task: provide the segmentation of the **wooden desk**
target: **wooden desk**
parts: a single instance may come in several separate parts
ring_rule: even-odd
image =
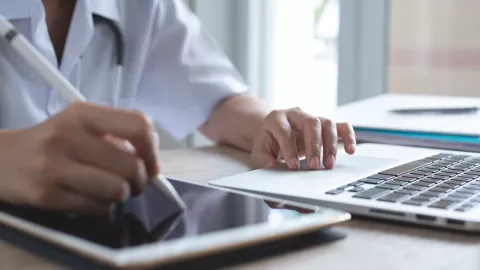
[[[363,269],[394,270],[398,269],[475,270],[480,270],[480,236],[468,235],[457,233],[371,221],[359,220],[352,220],[338,227],[348,234],[347,238],[333,243],[266,259],[234,267],[234,269]],[[248,171],[251,167],[248,154],[224,147],[197,149],[185,149],[164,151],[162,155],[162,168],[164,173],[168,177],[206,184],[209,180],[242,172]],[[60,269],[61,267],[6,243],[0,241],[0,269]]]

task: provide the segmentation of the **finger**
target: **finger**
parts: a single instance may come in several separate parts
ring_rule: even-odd
[[[265,199],[265,203],[271,208],[276,209],[283,209],[296,211],[300,213],[306,214],[313,213],[316,211],[312,209],[310,209],[302,208],[293,206],[283,203],[274,202],[266,200]]]
[[[305,145],[304,139],[301,134],[303,134],[299,131],[295,131],[296,142],[297,150],[299,157],[303,157],[306,156]]]
[[[70,212],[100,215],[104,215],[108,214],[112,204],[110,204],[92,199],[70,190],[56,185],[56,188],[43,189],[39,188],[37,193],[32,202],[32,206],[52,211]]]
[[[290,169],[298,169],[299,165],[299,160],[296,146],[296,142],[295,135],[293,129],[288,120],[284,112],[280,111],[273,111],[267,118],[265,124],[267,130],[275,139],[277,141],[281,151],[287,164]]]
[[[120,178],[126,181],[130,184],[132,195],[137,195],[143,192],[147,185],[150,179],[148,175],[143,161],[133,153],[127,149],[117,146],[110,142],[108,142],[101,138],[87,134],[83,134],[77,139],[77,143],[73,146],[73,150],[70,154],[73,158],[85,164],[92,165],[100,169],[115,175]]]
[[[320,159],[322,143],[322,128],[321,123],[319,119],[304,112],[299,109],[293,109],[287,111],[287,117],[290,123],[295,128],[301,131],[303,136],[305,149],[305,154],[307,161],[308,167],[311,169],[320,169]]]
[[[333,168],[335,164],[337,151],[337,143],[338,139],[337,136],[337,131],[335,123],[329,119],[324,118],[320,118],[322,125],[323,150],[323,163],[326,168],[329,169]]]
[[[128,140],[134,147],[138,156],[144,161],[148,174],[150,178],[155,177],[159,171],[157,158],[157,149],[155,149],[158,143],[156,142],[155,129],[150,121],[140,113],[121,109],[116,109],[92,104],[80,103],[75,103],[68,108],[81,120],[79,121],[89,130],[101,135],[110,134],[116,137]]]
[[[259,136],[262,136],[263,140],[259,140],[262,142],[262,145],[255,145],[252,152],[252,161],[256,164],[262,168],[270,167],[274,167],[280,164],[279,163],[277,156],[279,152],[279,148],[278,144],[271,134],[266,131],[261,131],[265,133]]]
[[[70,164],[62,167],[62,170],[66,171],[65,177],[60,180],[61,185],[76,193],[95,200],[107,203],[119,202],[124,200],[131,196],[131,189],[129,183],[116,175],[112,174],[100,169],[91,166],[79,164]]]
[[[338,123],[336,124],[337,128],[338,136],[343,140],[344,146],[345,151],[349,154],[354,154],[355,152],[356,144],[356,140],[354,130],[352,126],[350,124],[346,123]]]
[[[77,193],[65,191],[66,192],[60,192],[57,199],[58,204],[52,207],[52,210],[60,211],[64,212],[66,211],[78,213],[82,213],[96,215],[108,215],[113,204],[110,204],[94,200]]]

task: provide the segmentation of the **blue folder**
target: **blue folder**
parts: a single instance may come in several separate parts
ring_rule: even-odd
[[[432,140],[445,141],[453,143],[474,144],[480,144],[480,137],[478,136],[459,135],[453,134],[444,134],[421,132],[400,131],[390,130],[375,129],[365,128],[353,128],[357,132],[363,132],[374,133],[383,135],[387,135],[412,138],[413,139]]]

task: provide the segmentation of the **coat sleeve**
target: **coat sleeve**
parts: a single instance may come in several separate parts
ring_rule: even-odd
[[[147,59],[138,90],[137,101],[144,111],[153,117],[158,125],[177,139],[181,139],[199,127],[208,120],[216,105],[225,98],[241,93],[246,92],[248,88],[239,73],[201,24],[196,17],[181,0],[159,0],[151,38]]]

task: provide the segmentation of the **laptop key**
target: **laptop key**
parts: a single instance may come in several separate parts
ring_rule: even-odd
[[[462,172],[467,170],[471,167],[467,166],[463,166],[459,164],[460,165],[456,165],[449,167],[449,169],[462,171]]]
[[[400,186],[398,185],[394,185],[383,183],[385,184],[381,184],[376,186],[377,188],[388,189],[392,190],[397,188]]]
[[[398,181],[394,180],[390,180],[386,182],[383,184],[388,184],[392,185],[401,186],[407,184],[406,182]]]
[[[347,191],[351,192],[355,192],[353,193],[360,192],[361,192],[365,190],[365,188],[361,187],[355,187]]]
[[[425,179],[420,180],[424,182],[429,182],[435,184],[443,181],[438,179],[432,178],[423,178]]]
[[[360,181],[358,181],[354,182],[347,185],[349,186],[357,187],[363,185],[364,183]]]
[[[384,182],[384,180],[378,179],[374,179],[366,178],[359,181],[369,184],[375,184],[373,185],[379,184]]]
[[[445,200],[440,200],[436,202],[429,206],[429,208],[446,209],[447,209],[454,205],[457,202]]]
[[[393,179],[393,180],[405,182],[411,182],[416,180],[416,176],[415,178],[410,177],[400,176],[401,177],[397,177]]]
[[[403,188],[401,189],[395,190],[396,193],[401,193],[409,195],[412,195],[418,192],[419,192],[419,191],[408,189]]]
[[[426,189],[426,187],[422,186],[412,185],[414,184],[406,186],[403,188],[407,189],[419,191]]]
[[[424,196],[420,194],[421,195],[418,195],[410,199],[413,200],[427,202],[433,199],[433,197],[425,196]]]
[[[429,178],[440,180],[442,180],[440,181],[446,180],[450,178],[448,176],[444,176],[436,174],[432,175],[430,175]]]
[[[463,171],[459,170],[456,170],[449,169],[442,171],[444,173],[456,175],[461,173]]]
[[[457,176],[451,179],[451,180],[455,180],[468,181],[474,178],[475,177],[460,175],[458,176]]]
[[[408,174],[417,176],[418,177],[423,177],[431,173],[425,173],[417,171],[411,171],[413,172],[409,172]]]
[[[465,200],[466,199],[452,196],[448,196],[441,199],[444,200],[451,201],[456,203],[461,202]]]
[[[480,173],[471,171],[467,171],[462,174],[466,175],[470,175],[475,177],[479,177],[480,175]]]
[[[435,192],[429,191],[428,190],[424,192],[419,195],[430,197],[437,197],[441,195],[442,193]]]
[[[401,200],[401,199],[406,197],[410,195],[408,194],[404,194],[396,192],[392,193],[391,193],[378,199],[379,201],[392,202],[397,202]]]
[[[433,157],[439,159],[443,159],[448,157],[452,157],[455,155],[448,153],[439,153],[437,154],[431,157]]]
[[[480,186],[472,185],[468,185],[463,187],[465,189],[470,189],[480,191]]]
[[[468,194],[472,195],[477,193],[478,191],[479,190],[475,190],[462,188],[462,189],[457,190],[456,193],[461,193]]]
[[[431,163],[431,161],[427,160],[418,160],[416,161],[410,162],[381,172],[381,174],[397,176],[407,173],[414,170],[425,166]]]
[[[413,183],[414,185],[428,187],[433,186],[433,183],[429,182],[426,182],[421,180]]]
[[[443,176],[448,178],[452,177],[456,175],[455,173],[446,173],[442,171],[442,172],[437,173],[434,175],[439,176]]]
[[[459,180],[451,179],[444,182],[445,183],[449,183],[453,184],[462,185],[467,183],[467,181]]]
[[[446,188],[453,189],[459,186],[458,184],[444,183],[442,183],[438,185],[438,187],[442,187]]]
[[[456,209],[455,210],[455,211],[460,212],[466,212],[470,210],[471,210],[471,208],[465,207],[460,207]]]
[[[473,208],[475,205],[469,202],[468,202],[464,204],[460,207],[469,208]]]
[[[470,182],[469,185],[474,186],[480,186],[480,181],[472,181],[474,182]]]
[[[416,206],[421,206],[427,203],[428,202],[423,201],[411,200],[411,199],[404,202],[401,203],[404,204]]]
[[[443,188],[436,186],[437,187],[433,187],[427,190],[429,191],[441,193],[445,193],[450,190],[446,188]]]
[[[390,191],[389,189],[385,189],[376,187],[364,191],[354,195],[353,197],[357,198],[368,199],[372,199],[376,197],[380,196]]]
[[[327,192],[326,193],[326,194],[331,195],[337,195],[343,192],[345,190],[337,189],[333,189],[335,190],[331,190]]]
[[[433,163],[432,163],[422,168],[423,170],[423,168],[430,169],[437,169],[438,171],[438,168],[444,168],[444,166],[440,165],[435,162]]]
[[[422,173],[426,174],[425,175],[433,173],[437,171],[438,170],[424,168],[420,168],[422,169],[419,169],[415,171],[411,172],[413,173],[417,172]]]
[[[469,166],[473,166],[471,167],[478,165],[479,163],[480,162],[469,160],[465,160],[467,161],[462,161],[461,165],[462,164],[467,165]]]
[[[409,174],[402,175],[402,177],[405,177],[413,179],[417,179],[422,177],[423,176],[407,173]]]
[[[393,178],[394,177],[390,175],[380,174],[376,174],[371,176],[370,176],[367,178],[373,179],[388,180]]]
[[[456,197],[466,199],[472,196],[472,194],[468,193],[458,192],[460,191],[456,191],[454,192],[449,194],[448,196],[451,197]]]
[[[457,159],[461,159],[461,160],[471,157],[470,155],[451,155],[451,158]]]

